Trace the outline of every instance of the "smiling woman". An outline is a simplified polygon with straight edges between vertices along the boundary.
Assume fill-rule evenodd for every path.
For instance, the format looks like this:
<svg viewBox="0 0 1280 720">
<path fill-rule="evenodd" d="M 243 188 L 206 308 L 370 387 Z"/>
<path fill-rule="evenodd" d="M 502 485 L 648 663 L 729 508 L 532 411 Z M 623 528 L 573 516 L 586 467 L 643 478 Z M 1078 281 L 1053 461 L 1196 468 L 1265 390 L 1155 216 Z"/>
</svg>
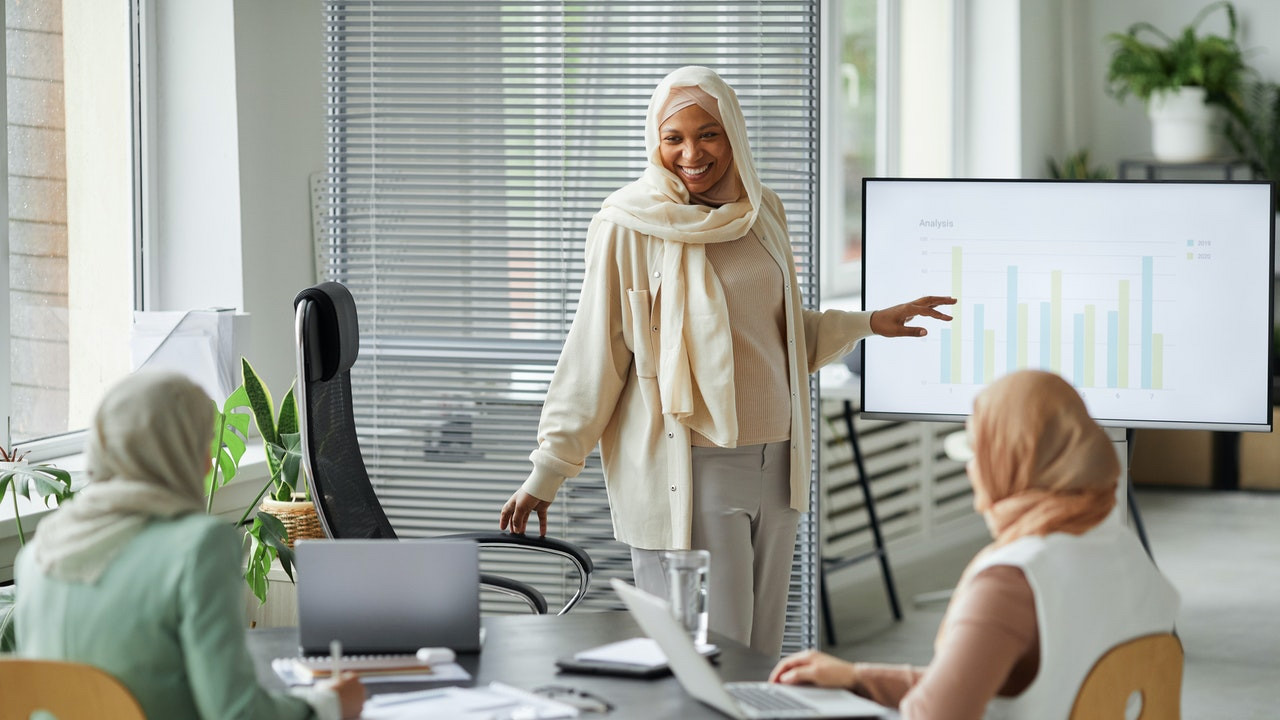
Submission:
<svg viewBox="0 0 1280 720">
<path fill-rule="evenodd" d="M 607 196 L 587 231 L 587 269 L 578 310 L 547 393 L 529 477 L 500 510 L 500 527 L 523 533 L 533 513 L 545 535 L 548 509 L 564 481 L 581 473 L 588 453 L 599 442 L 616 538 L 629 545 L 636 585 L 653 595 L 668 595 L 664 549 L 706 549 L 714 559 L 708 595 L 710 629 L 769 655 L 782 647 L 789 580 L 800 515 L 808 511 L 811 447 L 809 373 L 846 355 L 862 337 L 923 335 L 923 329 L 905 324 L 917 316 L 951 319 L 934 308 L 955 299 L 932 297 L 874 312 L 806 310 L 781 198 L 761 181 L 748 141 L 747 123 L 735 91 L 712 69 L 690 65 L 669 73 L 654 90 L 645 119 L 647 165 L 641 177 Z"/>
</svg>

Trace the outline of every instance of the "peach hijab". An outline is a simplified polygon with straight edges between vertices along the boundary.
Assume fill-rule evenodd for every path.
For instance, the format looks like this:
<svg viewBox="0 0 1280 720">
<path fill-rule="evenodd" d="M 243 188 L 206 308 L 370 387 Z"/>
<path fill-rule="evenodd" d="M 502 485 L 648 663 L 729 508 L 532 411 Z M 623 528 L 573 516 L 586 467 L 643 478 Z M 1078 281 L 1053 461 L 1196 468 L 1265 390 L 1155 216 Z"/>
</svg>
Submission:
<svg viewBox="0 0 1280 720">
<path fill-rule="evenodd" d="M 1024 536 L 1061 532 L 1079 535 L 1101 522 L 1112 511 L 1120 468 L 1115 450 L 1102 429 L 1092 420 L 1078 392 L 1057 374 L 1035 370 L 1010 373 L 989 386 L 977 396 L 969 423 L 970 442 L 974 452 L 969 468 L 976 511 L 986 514 L 997 548 Z"/>
</svg>

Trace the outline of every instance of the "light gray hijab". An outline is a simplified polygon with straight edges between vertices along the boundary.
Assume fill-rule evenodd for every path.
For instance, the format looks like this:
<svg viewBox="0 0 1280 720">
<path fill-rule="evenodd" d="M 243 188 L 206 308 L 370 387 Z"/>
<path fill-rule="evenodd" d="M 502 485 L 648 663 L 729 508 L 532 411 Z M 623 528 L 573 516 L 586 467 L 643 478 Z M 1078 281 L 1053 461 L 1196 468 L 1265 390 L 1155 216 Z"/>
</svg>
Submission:
<svg viewBox="0 0 1280 720">
<path fill-rule="evenodd" d="M 180 374 L 168 372 L 142 372 L 126 377 L 107 392 L 94 416 L 87 440 L 88 485 L 41 524 L 30 548 L 37 563 L 47 574 L 70 582 L 95 583 L 126 543 L 155 518 L 171 518 L 204 510 L 203 479 L 209 463 L 215 413 L 212 401 L 199 386 Z"/>
</svg>

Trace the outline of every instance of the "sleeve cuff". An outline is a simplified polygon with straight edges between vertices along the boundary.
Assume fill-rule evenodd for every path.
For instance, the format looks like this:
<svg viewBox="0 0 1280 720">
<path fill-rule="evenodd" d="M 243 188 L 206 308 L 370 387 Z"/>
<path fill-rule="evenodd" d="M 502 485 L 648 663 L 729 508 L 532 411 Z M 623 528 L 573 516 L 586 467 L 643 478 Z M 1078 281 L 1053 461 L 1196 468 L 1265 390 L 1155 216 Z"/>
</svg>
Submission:
<svg viewBox="0 0 1280 720">
<path fill-rule="evenodd" d="M 567 478 L 563 475 L 555 472 L 537 463 L 536 457 L 532 457 L 535 463 L 532 472 L 522 485 L 521 489 L 540 500 L 548 502 L 553 502 L 560 487 Z M 539 453 L 535 451 L 534 456 Z"/>
<path fill-rule="evenodd" d="M 340 700 L 336 692 L 328 687 L 316 685 L 309 687 L 300 687 L 290 688 L 290 693 L 306 702 L 313 710 L 317 720 L 343 720 L 341 710 Z"/>
</svg>

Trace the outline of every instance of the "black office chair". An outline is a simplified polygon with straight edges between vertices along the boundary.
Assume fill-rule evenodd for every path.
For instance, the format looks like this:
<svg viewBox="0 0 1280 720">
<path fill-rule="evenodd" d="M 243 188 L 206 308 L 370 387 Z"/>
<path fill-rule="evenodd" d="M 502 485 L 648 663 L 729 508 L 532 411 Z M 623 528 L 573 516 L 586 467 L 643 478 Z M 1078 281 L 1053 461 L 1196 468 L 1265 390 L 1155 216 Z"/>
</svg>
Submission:
<svg viewBox="0 0 1280 720">
<path fill-rule="evenodd" d="M 372 486 L 358 443 L 351 395 L 350 370 L 359 352 L 359 335 L 355 302 L 347 287 L 337 282 L 324 282 L 301 291 L 294 300 L 298 379 L 297 394 L 303 465 L 313 487 L 312 497 L 327 537 L 344 539 L 357 538 L 393 539 L 397 537 Z M 550 553 L 568 561 L 576 570 L 580 584 L 575 593 L 557 613 L 565 614 L 585 596 L 593 569 L 591 558 L 580 547 L 561 540 L 495 532 L 453 533 L 444 537 L 473 539 L 484 548 L 522 549 Z M 542 593 L 532 586 L 510 578 L 481 573 L 481 586 L 525 601 L 533 612 L 545 615 L 548 606 Z"/>
</svg>

